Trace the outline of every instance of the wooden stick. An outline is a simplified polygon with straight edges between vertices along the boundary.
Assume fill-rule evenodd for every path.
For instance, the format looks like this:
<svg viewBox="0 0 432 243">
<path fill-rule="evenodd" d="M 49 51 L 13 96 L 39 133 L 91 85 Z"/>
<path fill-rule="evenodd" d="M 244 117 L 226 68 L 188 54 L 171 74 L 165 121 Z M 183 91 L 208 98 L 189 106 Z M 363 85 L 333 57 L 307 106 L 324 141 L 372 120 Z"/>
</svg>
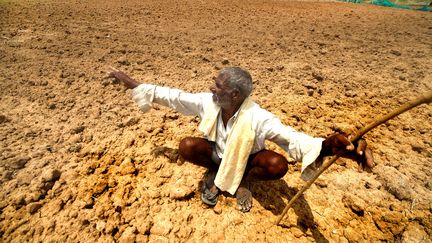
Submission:
<svg viewBox="0 0 432 243">
<path fill-rule="evenodd" d="M 432 103 L 432 90 L 418 98 L 402 106 L 390 113 L 378 119 L 369 125 L 361 129 L 350 141 L 354 142 L 360 138 L 365 134 L 371 130 L 379 125 L 384 123 L 389 120 L 421 104 L 426 103 Z M 278 225 L 294 202 L 305 192 L 324 171 L 339 158 L 339 155 L 335 155 L 329 160 L 324 164 L 320 168 L 312 179 L 308 181 L 306 185 L 304 185 L 302 189 L 290 200 L 288 204 L 284 209 L 282 213 L 278 218 L 275 225 Z"/>
</svg>

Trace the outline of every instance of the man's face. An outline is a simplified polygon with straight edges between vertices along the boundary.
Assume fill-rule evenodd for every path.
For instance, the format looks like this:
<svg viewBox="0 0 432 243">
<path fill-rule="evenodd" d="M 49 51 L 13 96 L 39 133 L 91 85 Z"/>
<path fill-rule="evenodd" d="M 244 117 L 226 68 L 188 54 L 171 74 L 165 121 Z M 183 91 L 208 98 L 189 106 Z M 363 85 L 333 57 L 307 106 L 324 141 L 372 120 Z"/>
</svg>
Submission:
<svg viewBox="0 0 432 243">
<path fill-rule="evenodd" d="M 228 76 L 220 74 L 215 78 L 215 83 L 210 88 L 210 90 L 213 94 L 213 101 L 217 104 L 222 107 L 227 107 L 231 105 L 232 105 L 232 90 L 227 84 Z"/>
</svg>

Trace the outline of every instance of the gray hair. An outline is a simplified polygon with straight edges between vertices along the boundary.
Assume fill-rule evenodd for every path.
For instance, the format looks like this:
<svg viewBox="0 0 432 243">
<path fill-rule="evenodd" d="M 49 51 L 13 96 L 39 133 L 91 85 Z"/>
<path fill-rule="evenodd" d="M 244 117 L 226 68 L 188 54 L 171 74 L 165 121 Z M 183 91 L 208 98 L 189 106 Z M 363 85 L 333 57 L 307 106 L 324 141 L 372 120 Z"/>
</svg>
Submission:
<svg viewBox="0 0 432 243">
<path fill-rule="evenodd" d="M 233 89 L 237 89 L 243 97 L 247 97 L 251 94 L 253 85 L 252 84 L 252 78 L 249 72 L 240 68 L 241 67 L 229 67 L 221 70 L 219 74 L 223 75 L 228 77 L 227 83 L 228 87 L 229 87 Z"/>
</svg>

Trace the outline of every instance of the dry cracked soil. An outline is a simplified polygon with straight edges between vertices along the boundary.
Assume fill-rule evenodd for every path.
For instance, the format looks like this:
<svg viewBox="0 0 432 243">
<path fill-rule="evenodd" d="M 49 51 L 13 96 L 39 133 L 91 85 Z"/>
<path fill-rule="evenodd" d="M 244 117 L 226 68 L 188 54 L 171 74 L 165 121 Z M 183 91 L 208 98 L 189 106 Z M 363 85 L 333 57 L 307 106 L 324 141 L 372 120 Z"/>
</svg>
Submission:
<svg viewBox="0 0 432 243">
<path fill-rule="evenodd" d="M 228 66 L 240 66 L 250 71 L 254 80 L 253 100 L 276 115 L 286 124 L 311 135 L 324 137 L 336 131 L 358 129 L 432 88 L 432 13 L 342 2 L 276 1 L 145 0 L 107 1 L 0 0 L 0 239 L 4 242 L 309 242 L 362 242 L 366 241 L 405 242 L 431 242 L 432 226 L 432 106 L 422 105 L 382 125 L 364 136 L 373 150 L 377 165 L 371 173 L 359 172 L 356 163 L 342 158 L 329 168 L 293 206 L 278 227 L 274 222 L 288 202 L 303 185 L 300 175 L 300 163 L 290 160 L 289 171 L 283 179 L 252 184 L 254 208 L 247 214 L 235 209 L 235 198 L 222 195 L 216 207 L 208 209 L 200 200 L 200 188 L 205 170 L 182 160 L 176 151 L 179 141 L 186 136 L 201 136 L 197 130 L 198 118 L 184 116 L 164 107 L 156 106 L 147 113 L 142 113 L 131 99 L 131 92 L 107 77 L 110 66 L 125 71 L 138 81 L 183 89 L 190 92 L 206 92 L 218 70 Z M 268 143 L 269 148 L 289 156 L 274 144 Z"/>
</svg>

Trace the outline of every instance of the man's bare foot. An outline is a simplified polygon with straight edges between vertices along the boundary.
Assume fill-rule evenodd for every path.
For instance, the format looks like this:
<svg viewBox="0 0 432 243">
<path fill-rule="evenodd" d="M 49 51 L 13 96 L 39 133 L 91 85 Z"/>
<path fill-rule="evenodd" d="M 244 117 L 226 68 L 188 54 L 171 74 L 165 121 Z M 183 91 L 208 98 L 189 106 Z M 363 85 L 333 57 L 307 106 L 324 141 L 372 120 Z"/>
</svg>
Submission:
<svg viewBox="0 0 432 243">
<path fill-rule="evenodd" d="M 207 175 L 207 179 L 203 184 L 201 195 L 201 198 L 204 203 L 210 206 L 212 206 L 216 205 L 219 193 L 219 190 L 214 183 L 214 180 L 216 176 L 217 171 L 210 170 Z"/>
<path fill-rule="evenodd" d="M 242 182 L 237 190 L 236 194 L 237 202 L 237 208 L 242 212 L 249 212 L 252 206 L 252 194 L 249 188 L 249 182 L 245 181 L 242 181 Z"/>
</svg>

